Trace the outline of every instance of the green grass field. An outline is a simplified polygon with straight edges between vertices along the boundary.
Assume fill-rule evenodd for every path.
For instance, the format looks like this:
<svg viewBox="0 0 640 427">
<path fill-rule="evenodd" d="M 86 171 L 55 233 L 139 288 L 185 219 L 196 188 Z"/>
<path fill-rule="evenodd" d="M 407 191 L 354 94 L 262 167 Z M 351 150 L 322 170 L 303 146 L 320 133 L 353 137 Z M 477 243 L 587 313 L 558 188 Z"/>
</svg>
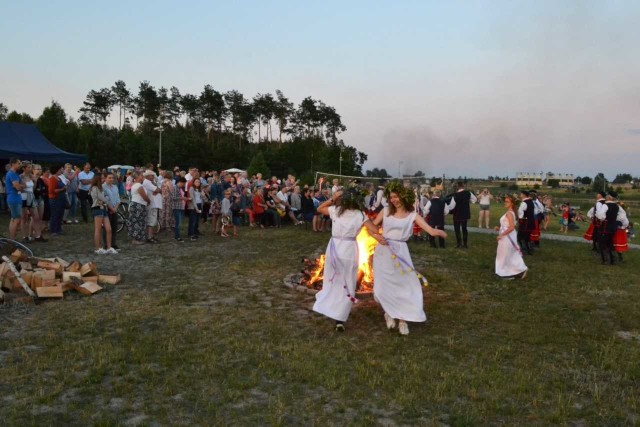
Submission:
<svg viewBox="0 0 640 427">
<path fill-rule="evenodd" d="M 233 240 L 205 235 L 198 243 L 175 244 L 164 236 L 165 243 L 133 249 L 125 244 L 121 255 L 92 257 L 88 226 L 72 226 L 65 237 L 32 247 L 42 256 L 57 255 L 67 259 L 97 260 L 101 272 L 122 272 L 123 282 L 91 297 L 74 295 L 35 306 L 0 308 L 0 417 L 3 425 L 196 425 L 374 425 L 497 425 L 637 425 L 640 421 L 640 253 L 628 252 L 624 265 L 602 266 L 585 245 L 543 241 L 541 250 L 526 260 L 531 272 L 525 281 L 501 281 L 494 276 L 495 237 L 471 234 L 469 251 L 432 249 L 423 243 L 410 243 L 414 262 L 431 282 L 424 295 L 429 323 L 412 326 L 407 338 L 386 330 L 381 309 L 372 301 L 364 301 L 355 306 L 344 334 L 334 332 L 332 322 L 310 311 L 314 297 L 283 287 L 283 277 L 299 269 L 301 258 L 325 246 L 330 236 L 295 227 L 264 231 L 241 228 L 241 238 Z"/>
</svg>

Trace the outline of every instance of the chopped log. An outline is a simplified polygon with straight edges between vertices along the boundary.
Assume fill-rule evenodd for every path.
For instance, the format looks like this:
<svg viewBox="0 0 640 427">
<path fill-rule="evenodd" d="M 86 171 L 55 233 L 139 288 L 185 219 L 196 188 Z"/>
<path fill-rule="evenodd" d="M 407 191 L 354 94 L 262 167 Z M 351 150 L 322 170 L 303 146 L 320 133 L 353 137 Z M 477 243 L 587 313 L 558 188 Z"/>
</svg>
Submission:
<svg viewBox="0 0 640 427">
<path fill-rule="evenodd" d="M 62 265 L 58 263 L 54 262 L 46 261 L 40 261 L 37 263 L 37 267 L 42 268 L 46 270 L 50 270 L 54 271 L 56 275 L 62 275 L 63 271 L 64 271 Z"/>
<path fill-rule="evenodd" d="M 98 278 L 98 283 L 100 284 L 117 285 L 121 280 L 120 274 L 115 274 L 117 275 L 99 275 Z"/>
<path fill-rule="evenodd" d="M 76 286 L 76 290 L 81 293 L 85 295 L 91 295 L 103 289 L 102 287 L 95 283 L 90 282 L 86 282 L 79 286 Z"/>
<path fill-rule="evenodd" d="M 37 293 L 38 297 L 43 298 L 63 298 L 63 294 L 62 287 L 58 285 L 59 286 L 51 286 L 41 287 L 37 288 Z"/>
<path fill-rule="evenodd" d="M 32 276 L 31 281 L 31 288 L 35 290 L 35 289 L 42 286 L 43 278 L 42 274 L 36 273 L 35 272 Z"/>
<path fill-rule="evenodd" d="M 65 270 L 70 264 L 69 262 L 59 257 L 56 257 L 54 261 L 62 265 L 62 266 Z"/>
<path fill-rule="evenodd" d="M 45 287 L 56 286 L 60 284 L 60 281 L 57 279 L 44 279 L 42 282 L 42 287 Z"/>
<path fill-rule="evenodd" d="M 31 297 L 36 297 L 36 295 L 31 289 L 25 282 L 20 275 L 14 264 L 8 257 L 4 256 L 3 255 L 2 259 L 5 263 L 6 262 L 9 268 L 14 274 L 22 287 Z"/>
<path fill-rule="evenodd" d="M 98 276 L 85 276 L 87 277 L 82 277 L 83 282 L 87 282 L 96 283 L 97 285 L 98 281 Z"/>
<path fill-rule="evenodd" d="M 70 278 L 73 277 L 81 278 L 81 273 L 79 272 L 74 272 L 65 271 L 62 275 L 62 281 L 65 282 L 70 281 Z"/>
<path fill-rule="evenodd" d="M 81 265 L 78 261 L 74 261 L 66 267 L 66 271 L 71 272 L 79 272 L 80 270 Z"/>
<path fill-rule="evenodd" d="M 19 265 L 20 268 L 23 273 L 26 271 L 32 271 L 33 269 L 31 263 L 27 262 L 20 262 Z"/>
<path fill-rule="evenodd" d="M 5 298 L 5 294 L 0 288 L 0 304 L 4 304 Z"/>
<path fill-rule="evenodd" d="M 1 279 L 0 284 L 0 289 L 7 292 L 11 292 L 13 289 L 13 284 L 12 280 L 14 279 L 7 277 L 5 277 Z"/>
<path fill-rule="evenodd" d="M 68 281 L 60 284 L 61 287 L 63 292 L 66 292 L 71 290 L 75 290 L 76 286 L 73 282 L 69 281 Z"/>
<path fill-rule="evenodd" d="M 10 271 L 9 270 L 6 264 L 4 262 L 0 264 L 0 278 L 5 276 L 6 272 Z"/>
<path fill-rule="evenodd" d="M 21 273 L 21 275 L 24 281 L 30 286 L 31 286 L 34 273 L 32 271 L 28 271 L 22 270 Z"/>
<path fill-rule="evenodd" d="M 97 267 L 95 262 L 90 262 L 85 264 L 80 268 L 80 272 L 83 277 L 86 276 L 98 276 L 98 274 Z"/>
</svg>

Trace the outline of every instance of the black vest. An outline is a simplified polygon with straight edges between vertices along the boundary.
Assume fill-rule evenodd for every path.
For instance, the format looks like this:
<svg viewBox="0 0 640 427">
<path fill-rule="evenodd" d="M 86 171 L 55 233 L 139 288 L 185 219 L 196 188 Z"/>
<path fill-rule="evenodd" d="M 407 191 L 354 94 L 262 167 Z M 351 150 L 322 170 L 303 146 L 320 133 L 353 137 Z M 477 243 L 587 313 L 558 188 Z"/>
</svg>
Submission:
<svg viewBox="0 0 640 427">
<path fill-rule="evenodd" d="M 599 209 L 600 205 L 605 203 L 607 202 L 603 199 L 597 201 L 594 207 L 593 215 L 592 218 L 592 222 L 596 225 L 599 221 L 596 216 L 597 210 Z"/>
<path fill-rule="evenodd" d="M 613 202 L 606 202 L 608 209 L 606 213 L 605 225 L 604 225 L 606 233 L 615 233 L 618 227 L 617 220 L 617 215 L 619 211 L 619 207 L 617 203 Z"/>
<path fill-rule="evenodd" d="M 453 198 L 456 203 L 454 214 L 454 221 L 462 221 L 469 220 L 471 216 L 470 213 L 470 201 L 471 195 L 468 190 L 465 190 L 454 193 Z"/>
<path fill-rule="evenodd" d="M 429 212 L 429 225 L 433 227 L 434 226 L 444 226 L 445 216 L 444 212 L 446 203 L 443 199 L 439 198 L 434 198 L 431 200 L 431 204 Z"/>
<path fill-rule="evenodd" d="M 534 230 L 535 226 L 535 209 L 533 200 L 527 199 L 522 202 L 526 204 L 526 210 L 524 211 L 524 215 L 522 219 L 520 219 L 520 227 L 524 227 L 524 230 L 529 231 Z"/>
</svg>

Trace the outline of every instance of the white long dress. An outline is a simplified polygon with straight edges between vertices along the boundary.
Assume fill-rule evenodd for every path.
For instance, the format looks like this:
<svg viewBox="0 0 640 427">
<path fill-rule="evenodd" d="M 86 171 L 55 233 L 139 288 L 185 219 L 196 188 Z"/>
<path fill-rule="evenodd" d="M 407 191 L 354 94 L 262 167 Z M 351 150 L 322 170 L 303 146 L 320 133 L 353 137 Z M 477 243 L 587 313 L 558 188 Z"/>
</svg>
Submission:
<svg viewBox="0 0 640 427">
<path fill-rule="evenodd" d="M 416 211 L 403 218 L 396 218 L 388 215 L 388 211 L 385 207 L 382 225 L 384 237 L 387 241 L 389 246 L 377 245 L 374 253 L 373 262 L 374 284 L 374 298 L 379 302 L 386 313 L 393 318 L 413 322 L 422 322 L 426 321 L 421 283 L 414 269 L 406 241 L 411 238 Z"/>
<path fill-rule="evenodd" d="M 338 217 L 336 206 L 329 206 L 329 213 L 332 223 L 332 237 L 328 245 L 325 255 L 325 261 L 323 277 L 323 289 L 316 294 L 316 301 L 312 310 L 338 321 L 347 321 L 353 302 L 351 297 L 355 297 L 358 266 L 358 247 L 355 239 L 361 229 L 366 218 L 360 210 L 346 210 Z"/>
<path fill-rule="evenodd" d="M 502 238 L 498 241 L 497 251 L 495 263 L 495 273 L 501 277 L 508 277 L 520 274 L 528 269 L 524 262 L 523 258 L 517 243 L 517 233 L 514 229 L 507 235 Z M 500 233 L 506 232 L 509 225 L 507 215 L 511 215 L 515 223 L 515 213 L 509 211 L 500 218 Z"/>
</svg>

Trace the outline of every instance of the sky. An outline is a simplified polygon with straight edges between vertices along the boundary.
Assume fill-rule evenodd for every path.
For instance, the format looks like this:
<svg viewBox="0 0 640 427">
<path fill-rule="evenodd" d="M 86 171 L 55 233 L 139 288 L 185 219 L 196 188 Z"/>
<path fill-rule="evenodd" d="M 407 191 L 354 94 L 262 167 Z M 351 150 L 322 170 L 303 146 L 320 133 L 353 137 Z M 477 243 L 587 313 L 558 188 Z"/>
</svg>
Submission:
<svg viewBox="0 0 640 427">
<path fill-rule="evenodd" d="M 0 101 L 11 109 L 37 116 L 55 99 L 75 118 L 88 90 L 111 86 L 118 79 L 135 88 L 144 79 L 156 87 L 178 87 L 182 93 L 200 93 L 206 83 L 221 91 L 236 89 L 248 96 L 280 90 L 296 104 L 309 95 L 335 107 L 348 129 L 341 138 L 370 156 L 365 168 L 385 168 L 392 174 L 411 174 L 419 170 L 431 176 L 515 176 L 516 172 L 553 172 L 592 176 L 601 171 L 610 179 L 622 171 L 640 176 L 640 1 L 408 1 L 194 1 L 184 2 L 131 0 L 122 2 L 0 0 Z"/>
</svg>

